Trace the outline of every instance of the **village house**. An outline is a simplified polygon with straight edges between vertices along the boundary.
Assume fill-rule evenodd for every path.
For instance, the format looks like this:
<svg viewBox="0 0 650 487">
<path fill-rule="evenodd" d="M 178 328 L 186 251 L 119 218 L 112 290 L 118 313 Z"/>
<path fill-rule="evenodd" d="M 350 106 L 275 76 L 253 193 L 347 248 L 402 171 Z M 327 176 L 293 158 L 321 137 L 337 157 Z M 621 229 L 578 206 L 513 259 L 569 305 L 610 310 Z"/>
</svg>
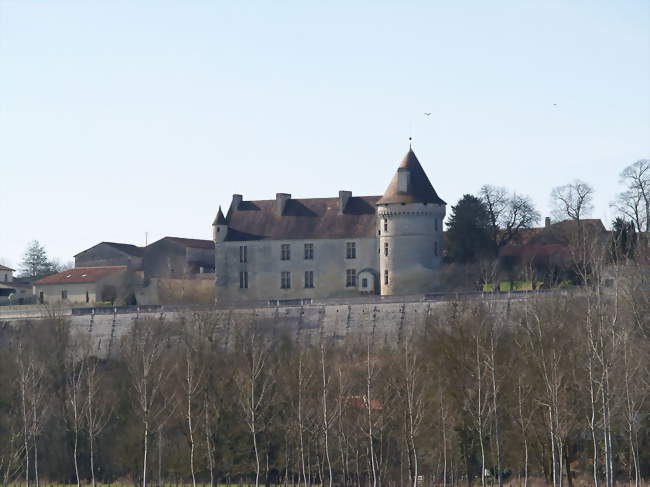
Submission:
<svg viewBox="0 0 650 487">
<path fill-rule="evenodd" d="M 95 305 L 99 303 L 109 303 L 113 304 L 126 298 L 129 291 L 128 281 L 127 266 L 104 266 L 102 267 L 78 267 L 43 278 L 34 283 L 34 292 L 40 304 L 61 304 L 70 305 L 74 304 Z"/>
<path fill-rule="evenodd" d="M 11 283 L 13 280 L 13 274 L 15 270 L 5 266 L 1 265 L 0 266 L 0 283 Z"/>
</svg>

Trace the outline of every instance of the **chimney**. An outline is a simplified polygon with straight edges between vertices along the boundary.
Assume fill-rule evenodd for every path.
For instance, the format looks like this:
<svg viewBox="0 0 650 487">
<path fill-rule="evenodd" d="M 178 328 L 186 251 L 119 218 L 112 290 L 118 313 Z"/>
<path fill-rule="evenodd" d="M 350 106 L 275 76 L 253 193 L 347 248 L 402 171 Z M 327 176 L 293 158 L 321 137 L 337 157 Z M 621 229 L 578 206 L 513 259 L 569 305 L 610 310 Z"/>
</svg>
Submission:
<svg viewBox="0 0 650 487">
<path fill-rule="evenodd" d="M 291 194 L 283 193 L 276 193 L 276 211 L 279 216 L 282 216 L 286 207 L 287 203 L 291 198 Z"/>
<path fill-rule="evenodd" d="M 410 172 L 408 168 L 398 168 L 398 191 L 404 193 L 408 192 L 410 187 Z"/>
<path fill-rule="evenodd" d="M 551 224 L 551 219 L 550 217 L 546 217 L 545 220 L 545 227 L 546 229 L 550 228 Z"/>
<path fill-rule="evenodd" d="M 345 191 L 341 190 L 343 191 L 339 191 L 339 214 L 343 214 L 348 203 L 348 202 L 352 195 L 352 191 Z"/>
<path fill-rule="evenodd" d="M 243 198 L 242 195 L 238 194 L 233 194 L 230 209 L 229 211 L 233 211 L 238 209 L 240 204 L 241 203 Z"/>
</svg>

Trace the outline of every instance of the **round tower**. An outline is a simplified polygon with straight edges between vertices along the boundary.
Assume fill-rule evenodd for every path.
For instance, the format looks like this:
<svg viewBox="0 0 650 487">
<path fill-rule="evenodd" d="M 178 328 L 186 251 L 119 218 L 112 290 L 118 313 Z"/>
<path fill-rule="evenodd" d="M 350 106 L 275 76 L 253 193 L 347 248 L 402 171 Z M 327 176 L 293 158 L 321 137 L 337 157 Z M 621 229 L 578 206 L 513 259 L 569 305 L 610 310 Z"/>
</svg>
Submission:
<svg viewBox="0 0 650 487">
<path fill-rule="evenodd" d="M 420 294 L 436 290 L 439 285 L 439 271 L 442 261 L 443 232 L 442 227 L 447 205 L 437 194 L 413 151 L 409 148 L 387 190 L 377 203 L 377 233 L 379 242 L 381 295 L 395 295 Z"/>
</svg>

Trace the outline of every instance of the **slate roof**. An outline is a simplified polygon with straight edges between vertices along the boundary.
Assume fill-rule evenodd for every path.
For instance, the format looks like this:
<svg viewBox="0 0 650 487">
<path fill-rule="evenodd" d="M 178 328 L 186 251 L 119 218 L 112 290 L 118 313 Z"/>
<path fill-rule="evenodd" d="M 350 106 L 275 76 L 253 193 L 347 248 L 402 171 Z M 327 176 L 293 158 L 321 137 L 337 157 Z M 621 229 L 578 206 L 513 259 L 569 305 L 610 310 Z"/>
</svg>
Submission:
<svg viewBox="0 0 650 487">
<path fill-rule="evenodd" d="M 75 255 L 75 257 L 91 249 L 100 245 L 107 245 L 115 249 L 132 256 L 138 257 L 142 257 L 144 253 L 144 248 L 140 247 L 130 244 L 119 243 L 113 242 L 100 242 L 100 243 Z"/>
<path fill-rule="evenodd" d="M 221 208 L 221 206 L 219 206 L 218 212 L 213 223 L 213 225 L 226 225 L 226 220 Z"/>
<path fill-rule="evenodd" d="M 350 197 L 342 215 L 339 210 L 339 198 L 326 198 L 292 199 L 288 200 L 282 216 L 278 215 L 276 208 L 276 200 L 241 201 L 237 209 L 230 211 L 227 218 L 229 228 L 225 241 L 245 241 L 271 239 L 275 240 L 359 238 L 374 237 L 376 233 L 376 204 L 380 197 L 376 196 Z"/>
<path fill-rule="evenodd" d="M 402 160 L 399 167 L 400 169 L 407 168 L 410 172 L 410 184 L 407 192 L 402 192 L 398 190 L 398 171 L 394 176 L 384 194 L 376 204 L 413 203 L 433 203 L 442 205 L 446 204 L 437 194 L 420 163 L 412 149 L 410 147 L 409 150 Z"/>
<path fill-rule="evenodd" d="M 16 270 L 14 269 L 12 269 L 8 267 L 1 265 L 0 266 L 0 270 L 5 271 L 10 271 L 12 272 Z"/>
<path fill-rule="evenodd" d="M 36 285 L 53 284 L 60 284 L 71 283 L 75 284 L 84 283 L 94 283 L 105 277 L 118 272 L 127 271 L 127 266 L 102 266 L 100 267 L 79 267 L 67 270 L 63 272 L 46 277 L 35 282 Z"/>
<path fill-rule="evenodd" d="M 177 237 L 168 237 L 170 236 L 162 238 L 161 240 L 167 239 L 180 244 L 186 247 L 202 249 L 214 249 L 214 242 L 211 240 L 194 239 Z"/>
</svg>

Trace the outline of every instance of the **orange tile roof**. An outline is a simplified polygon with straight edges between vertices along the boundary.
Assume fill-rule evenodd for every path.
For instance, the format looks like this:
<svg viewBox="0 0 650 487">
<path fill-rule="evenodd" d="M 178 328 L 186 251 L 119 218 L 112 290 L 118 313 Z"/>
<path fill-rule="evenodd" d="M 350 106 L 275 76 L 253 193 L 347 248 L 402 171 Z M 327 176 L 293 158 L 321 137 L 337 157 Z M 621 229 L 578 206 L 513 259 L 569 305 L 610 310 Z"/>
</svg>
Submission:
<svg viewBox="0 0 650 487">
<path fill-rule="evenodd" d="M 126 271 L 127 267 L 125 266 L 105 266 L 101 267 L 81 267 L 75 268 L 56 274 L 46 277 L 35 282 L 36 285 L 74 283 L 93 283 L 109 275 L 119 272 Z"/>
</svg>

